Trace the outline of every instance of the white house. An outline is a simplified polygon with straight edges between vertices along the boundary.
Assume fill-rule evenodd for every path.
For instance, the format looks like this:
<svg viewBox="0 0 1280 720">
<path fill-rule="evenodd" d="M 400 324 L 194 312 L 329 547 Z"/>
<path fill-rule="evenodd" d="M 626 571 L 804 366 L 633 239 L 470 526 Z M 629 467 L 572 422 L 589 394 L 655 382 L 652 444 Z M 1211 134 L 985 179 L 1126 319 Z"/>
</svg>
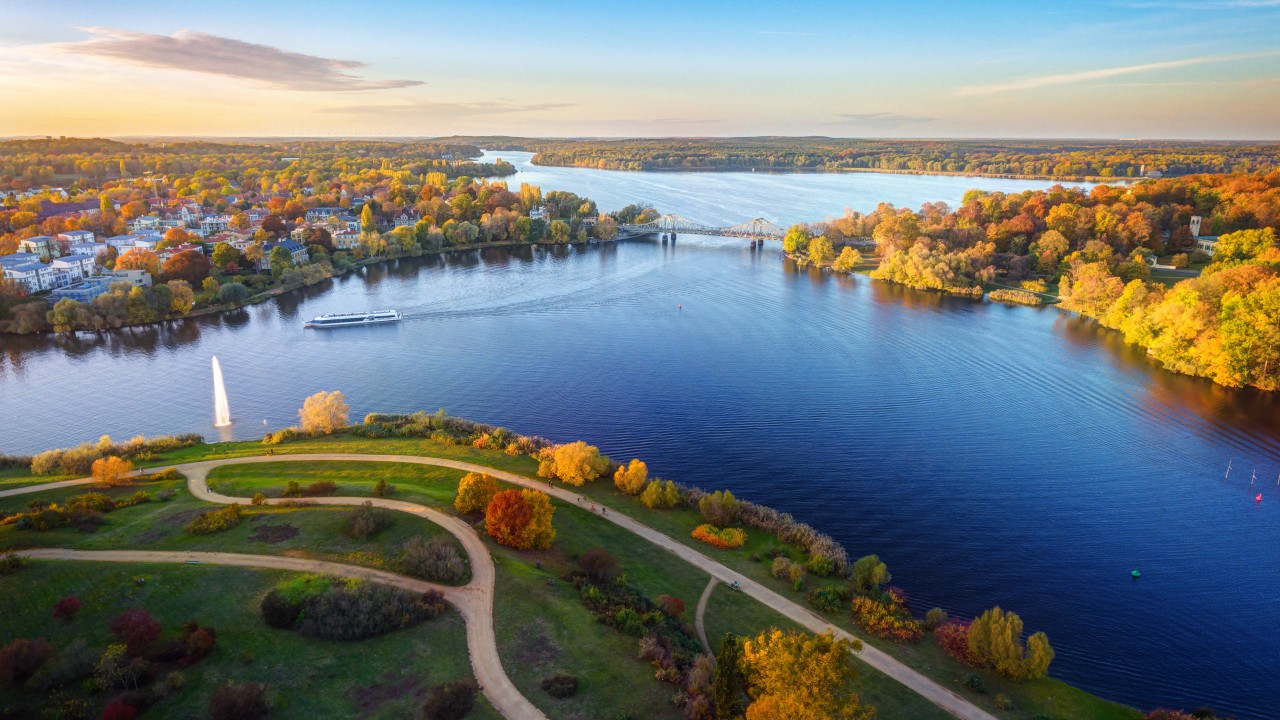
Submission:
<svg viewBox="0 0 1280 720">
<path fill-rule="evenodd" d="M 1216 246 L 1219 236 L 1199 236 L 1195 240 L 1197 250 L 1204 253 L 1210 257 L 1215 255 Z"/>
<path fill-rule="evenodd" d="M 307 210 L 306 215 L 306 220 L 310 222 L 317 222 L 325 220 L 332 216 L 337 216 L 343 214 L 343 209 L 336 207 L 318 207 Z"/>
<path fill-rule="evenodd" d="M 28 262 L 23 264 L 6 264 L 0 267 L 4 278 L 14 280 L 25 286 L 28 292 L 33 293 L 50 289 L 53 278 L 53 271 L 51 266 L 38 262 Z"/>
<path fill-rule="evenodd" d="M 160 228 L 160 217 L 157 215 L 145 215 L 135 218 L 130 224 L 130 230 L 134 232 L 139 232 L 145 230 Z"/>
<path fill-rule="evenodd" d="M 82 230 L 71 230 L 59 234 L 55 237 L 72 244 L 79 243 L 93 243 L 95 240 L 95 235 L 92 231 Z"/>
<path fill-rule="evenodd" d="M 67 287 L 94 275 L 97 266 L 94 257 L 89 255 L 71 255 L 55 259 L 50 263 L 53 271 L 50 287 L 55 288 Z"/>
<path fill-rule="evenodd" d="M 110 246 L 103 242 L 72 242 L 69 247 L 71 253 L 77 255 L 88 255 L 94 257 L 101 257 L 106 255 Z"/>
<path fill-rule="evenodd" d="M 18 245 L 18 252 L 29 253 L 42 257 L 54 257 L 61 253 L 58 243 L 51 237 L 46 236 L 34 236 L 20 241 Z"/>
<path fill-rule="evenodd" d="M 205 236 L 227 230 L 231 221 L 230 215 L 221 214 L 219 215 L 209 215 L 202 218 L 199 225 L 201 234 Z"/>
</svg>

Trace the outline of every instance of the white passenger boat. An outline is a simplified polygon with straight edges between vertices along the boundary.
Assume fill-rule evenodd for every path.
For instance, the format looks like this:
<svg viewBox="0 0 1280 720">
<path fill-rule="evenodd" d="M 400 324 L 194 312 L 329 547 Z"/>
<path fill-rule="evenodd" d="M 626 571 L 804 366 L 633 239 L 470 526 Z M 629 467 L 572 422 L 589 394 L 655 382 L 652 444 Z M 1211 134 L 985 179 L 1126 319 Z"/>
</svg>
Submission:
<svg viewBox="0 0 1280 720">
<path fill-rule="evenodd" d="M 399 311 L 389 310 L 357 313 L 323 314 L 303 324 L 307 328 L 329 328 L 355 326 L 397 322 L 402 319 L 402 315 Z"/>
</svg>

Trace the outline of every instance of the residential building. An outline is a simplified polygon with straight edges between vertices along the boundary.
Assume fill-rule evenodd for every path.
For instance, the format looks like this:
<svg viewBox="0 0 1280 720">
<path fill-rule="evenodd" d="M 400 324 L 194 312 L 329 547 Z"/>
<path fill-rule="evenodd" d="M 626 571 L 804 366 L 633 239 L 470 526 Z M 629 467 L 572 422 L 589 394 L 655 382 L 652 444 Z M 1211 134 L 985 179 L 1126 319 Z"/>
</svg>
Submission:
<svg viewBox="0 0 1280 720">
<path fill-rule="evenodd" d="M 69 250 L 71 254 L 80 255 L 88 255 L 96 258 L 105 256 L 109 250 L 110 246 L 103 242 L 91 242 L 74 242 L 69 245 Z"/>
<path fill-rule="evenodd" d="M 395 227 L 413 226 L 419 220 L 419 214 L 414 208 L 403 208 L 393 219 L 393 223 Z"/>
<path fill-rule="evenodd" d="M 160 216 L 154 215 L 146 215 L 135 218 L 130 224 L 130 230 L 135 233 L 147 230 L 156 229 L 160 227 Z"/>
<path fill-rule="evenodd" d="M 157 257 L 163 262 L 182 252 L 189 251 L 193 251 L 203 253 L 201 246 L 190 243 L 183 243 L 157 252 Z"/>
<path fill-rule="evenodd" d="M 332 233 L 332 236 L 335 249 L 348 251 L 358 246 L 360 233 L 357 229 L 345 228 Z"/>
<path fill-rule="evenodd" d="M 87 304 L 95 298 L 108 292 L 113 279 L 105 277 L 94 277 L 65 287 L 54 289 L 50 295 L 53 302 L 63 299 L 68 299 Z"/>
<path fill-rule="evenodd" d="M 199 224 L 200 232 L 202 236 L 207 236 L 215 233 L 224 231 L 228 229 L 231 219 L 230 215 L 220 214 L 215 215 L 208 215 L 200 219 Z"/>
<path fill-rule="evenodd" d="M 546 220 L 547 216 L 546 205 L 538 206 L 530 209 L 529 216 L 531 220 Z"/>
<path fill-rule="evenodd" d="M 59 245 L 52 237 L 46 236 L 34 236 L 20 241 L 18 245 L 18 251 L 24 253 L 30 253 L 42 258 L 51 257 L 55 257 L 60 254 L 60 249 Z"/>
<path fill-rule="evenodd" d="M 309 256 L 305 246 L 292 240 L 282 240 L 280 241 L 270 242 L 263 244 L 263 257 L 258 266 L 258 270 L 262 271 L 270 268 L 270 256 L 273 250 L 277 247 L 283 247 L 290 253 L 293 264 L 298 265 L 308 262 Z"/>
<path fill-rule="evenodd" d="M 14 280 L 23 285 L 30 294 L 50 289 L 53 279 L 53 271 L 50 265 L 36 261 L 19 264 L 17 263 L 0 265 L 0 271 L 4 278 Z"/>
<path fill-rule="evenodd" d="M 69 255 L 63 257 L 55 258 L 51 263 L 54 273 L 55 287 L 64 287 L 92 276 L 97 272 L 97 265 L 94 255 Z"/>
<path fill-rule="evenodd" d="M 252 208 L 245 212 L 251 223 L 261 223 L 271 212 L 265 208 Z"/>
<path fill-rule="evenodd" d="M 133 286 L 146 287 L 151 287 L 153 280 L 149 272 L 141 270 L 113 270 L 103 274 L 113 281 L 129 281 Z"/>
<path fill-rule="evenodd" d="M 63 240 L 69 243 L 92 243 L 96 240 L 95 235 L 92 231 L 82 230 L 74 230 L 61 233 L 56 236 L 56 239 Z"/>
<path fill-rule="evenodd" d="M 1219 236 L 1200 236 L 1195 238 L 1196 248 L 1199 251 L 1204 253 L 1210 257 L 1215 255 L 1216 246 Z"/>
<path fill-rule="evenodd" d="M 338 207 L 318 207 L 307 210 L 305 218 L 309 222 L 319 222 L 325 220 L 330 217 L 340 215 L 345 211 Z"/>
</svg>

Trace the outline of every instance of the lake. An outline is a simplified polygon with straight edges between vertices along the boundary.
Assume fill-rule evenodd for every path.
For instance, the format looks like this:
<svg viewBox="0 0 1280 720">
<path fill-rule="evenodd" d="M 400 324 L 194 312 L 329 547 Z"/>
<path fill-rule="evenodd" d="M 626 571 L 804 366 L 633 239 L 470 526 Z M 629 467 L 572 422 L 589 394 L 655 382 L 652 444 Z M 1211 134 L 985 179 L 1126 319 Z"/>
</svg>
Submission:
<svg viewBox="0 0 1280 720">
<path fill-rule="evenodd" d="M 653 474 L 737 494 L 789 512 L 840 539 L 854 556 L 878 552 L 919 611 L 935 605 L 966 617 L 997 604 L 1020 613 L 1029 631 L 1045 630 L 1057 651 L 1052 674 L 1108 698 L 1143 707 L 1208 705 L 1241 718 L 1275 717 L 1280 691 L 1272 676 L 1280 660 L 1280 400 L 1163 372 L 1110 332 L 1056 310 L 986 304 L 798 269 L 782 259 L 776 242 L 754 252 L 744 240 L 682 236 L 677 241 L 463 253 L 392 262 L 229 315 L 96 336 L 0 339 L 0 451 L 25 452 L 97 438 L 194 431 L 213 439 L 210 356 L 220 357 L 236 422 L 228 436 L 248 438 L 294 422 L 302 398 L 318 390 L 343 389 L 357 419 L 365 413 L 436 409 L 558 440 L 586 439 L 617 459 L 644 458 Z M 609 210 L 639 200 L 703 223 L 732 223 L 762 215 L 784 225 L 890 201 L 912 207 L 933 199 L 956 203 L 968 186 L 1014 190 L 1048 183 L 927 176 L 618 173 L 528 166 L 528 154 L 497 152 L 526 171 L 510 179 L 579 192 Z M 385 308 L 404 311 L 401 325 L 328 331 L 303 330 L 302 322 L 320 313 Z"/>
</svg>

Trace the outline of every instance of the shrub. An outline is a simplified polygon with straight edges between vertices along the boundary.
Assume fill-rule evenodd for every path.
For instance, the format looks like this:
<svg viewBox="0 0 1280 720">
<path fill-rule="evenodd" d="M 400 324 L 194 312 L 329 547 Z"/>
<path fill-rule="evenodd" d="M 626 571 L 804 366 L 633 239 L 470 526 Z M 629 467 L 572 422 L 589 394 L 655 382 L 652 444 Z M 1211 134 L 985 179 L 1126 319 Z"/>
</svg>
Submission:
<svg viewBox="0 0 1280 720">
<path fill-rule="evenodd" d="M 436 617 L 446 609 L 443 596 L 435 591 L 419 594 L 397 588 L 360 582 L 331 587 L 327 591 L 305 597 L 299 630 L 304 635 L 336 640 L 358 640 L 413 626 Z"/>
<path fill-rule="evenodd" d="M 47 692 L 58 687 L 67 686 L 91 675 L 98 660 L 98 654 L 90 648 L 82 638 L 78 638 L 56 653 L 50 660 L 46 661 L 26 683 L 27 687 L 39 692 Z"/>
<path fill-rule="evenodd" d="M 189 534 L 198 536 L 223 532 L 237 527 L 241 521 L 239 506 L 235 504 L 220 508 L 203 512 L 193 520 L 185 527 L 185 531 Z"/>
<path fill-rule="evenodd" d="M 338 487 L 334 481 L 328 480 L 322 480 L 311 483 L 303 490 L 303 494 L 310 497 L 334 495 L 337 491 Z"/>
<path fill-rule="evenodd" d="M 8 645 L 0 649 L 0 684 L 15 686 L 21 685 L 38 671 L 53 655 L 53 649 L 42 637 L 34 640 L 21 638 L 13 641 Z"/>
<path fill-rule="evenodd" d="M 465 562 L 450 540 L 444 536 L 437 536 L 425 541 L 420 537 L 414 536 L 404 544 L 400 558 L 400 567 L 409 575 L 439 582 L 455 582 L 461 580 L 467 573 Z"/>
<path fill-rule="evenodd" d="M 235 683 L 227 682 L 215 687 L 210 700 L 209 709 L 211 720 L 255 720 L 266 716 L 268 712 L 264 686 L 259 683 Z"/>
<path fill-rule="evenodd" d="M 116 509 L 116 505 L 114 501 L 106 495 L 101 493 L 91 492 L 69 498 L 67 501 L 68 508 L 81 508 L 101 512 L 110 512 Z"/>
<path fill-rule="evenodd" d="M 92 476 L 97 484 L 108 487 L 126 485 L 132 482 L 130 474 L 133 470 L 132 463 L 119 457 L 111 456 L 94 460 L 91 466 Z"/>
<path fill-rule="evenodd" d="M 675 483 L 669 481 L 655 480 L 647 484 L 640 497 L 642 503 L 649 509 L 669 509 L 678 506 L 682 500 L 681 494 Z"/>
<path fill-rule="evenodd" d="M 264 619 L 268 625 L 275 628 L 288 629 L 295 627 L 302 611 L 302 601 L 290 598 L 278 588 L 274 588 L 265 595 L 260 604 L 260 609 Z"/>
<path fill-rule="evenodd" d="M 691 534 L 693 538 L 711 545 L 720 549 L 734 549 L 742 546 L 746 540 L 746 532 L 739 528 L 727 528 L 719 529 L 715 526 L 710 524 L 704 524 L 696 527 Z"/>
<path fill-rule="evenodd" d="M 577 563 L 580 568 L 589 578 L 598 583 L 610 581 L 616 577 L 619 571 L 619 564 L 616 558 L 603 548 L 597 547 L 586 551 L 578 558 Z"/>
<path fill-rule="evenodd" d="M 349 511 L 344 520 L 344 534 L 349 537 L 362 539 L 367 538 L 388 527 L 391 523 L 391 513 L 387 509 L 374 507 L 370 501 L 366 501 L 361 505 Z"/>
<path fill-rule="evenodd" d="M 805 564 L 807 570 L 817 576 L 822 577 L 826 577 L 835 572 L 836 566 L 834 559 L 825 555 L 817 554 L 809 557 Z"/>
<path fill-rule="evenodd" d="M 1024 624 L 1016 613 L 1003 611 L 998 606 L 985 612 L 970 624 L 968 635 L 969 652 L 978 667 L 991 667 L 1001 674 L 1016 681 L 1045 676 L 1055 653 L 1050 646 L 1044 633 L 1036 633 L 1028 638 L 1025 648 L 1021 639 Z"/>
<path fill-rule="evenodd" d="M 258 492 L 254 494 L 251 500 L 251 505 L 256 506 L 262 506 L 267 504 L 267 498 L 262 492 Z"/>
<path fill-rule="evenodd" d="M 146 491 L 140 490 L 134 493 L 129 499 L 128 504 L 132 506 L 146 503 L 151 501 L 152 497 L 150 493 Z"/>
<path fill-rule="evenodd" d="M 1003 289 L 991 290 L 988 296 L 992 301 L 1036 307 L 1044 305 L 1045 302 L 1043 298 L 1033 293 L 1021 290 Z"/>
<path fill-rule="evenodd" d="M 562 699 L 574 696 L 577 692 L 579 684 L 577 677 L 569 674 L 562 673 L 558 673 L 550 677 L 546 678 L 541 681 L 541 688 L 554 698 Z"/>
<path fill-rule="evenodd" d="M 1004 693 L 997 693 L 993 699 L 993 703 L 996 708 L 1000 710 L 1009 710 L 1013 709 L 1013 704 L 1011 699 Z"/>
<path fill-rule="evenodd" d="M 949 619 L 949 615 L 945 611 L 940 608 L 935 607 L 927 611 L 925 618 L 925 627 L 929 630 L 934 630 L 939 627 L 948 623 Z"/>
<path fill-rule="evenodd" d="M 473 709 L 478 689 L 478 685 L 472 680 L 467 679 L 434 685 L 429 690 L 423 706 L 423 712 L 427 720 L 461 720 Z"/>
<path fill-rule="evenodd" d="M 82 606 L 81 602 L 74 596 L 68 596 L 58 600 L 54 606 L 53 613 L 53 617 L 58 620 L 70 620 L 79 612 Z"/>
<path fill-rule="evenodd" d="M 0 556 L 0 576 L 11 574 L 16 572 L 25 566 L 25 559 L 12 552 Z"/>
<path fill-rule="evenodd" d="M 51 449 L 39 453 L 33 457 L 31 461 L 30 470 L 33 475 L 43 475 L 52 474 L 59 470 L 63 451 L 60 449 Z"/>
<path fill-rule="evenodd" d="M 771 574 L 776 578 L 789 581 L 791 568 L 793 563 L 788 557 L 780 555 L 774 558 L 771 564 L 770 569 Z"/>
<path fill-rule="evenodd" d="M 459 512 L 464 514 L 476 512 L 485 512 L 493 498 L 501 489 L 497 481 L 493 476 L 486 473 L 472 473 L 467 474 L 461 479 L 454 503 L 455 509 Z"/>
<path fill-rule="evenodd" d="M 982 677 L 974 673 L 970 673 L 965 678 L 963 682 L 965 687 L 977 693 L 982 694 L 986 694 L 986 687 L 985 682 Z"/>
<path fill-rule="evenodd" d="M 387 483 L 385 479 L 379 479 L 373 488 L 372 493 L 375 497 L 382 498 L 386 498 L 392 496 L 395 492 L 395 486 Z"/>
<path fill-rule="evenodd" d="M 658 604 L 663 613 L 669 617 L 678 619 L 685 613 L 685 606 L 683 601 L 676 597 L 668 595 L 661 595 L 658 599 Z"/>
<path fill-rule="evenodd" d="M 698 508 L 703 517 L 709 522 L 719 528 L 726 528 L 737 522 L 739 511 L 739 503 L 728 490 L 714 492 L 699 499 Z"/>
<path fill-rule="evenodd" d="M 643 490 L 647 482 L 648 473 L 646 464 L 638 459 L 633 459 L 628 465 L 620 466 L 614 476 L 615 486 L 624 493 L 630 495 L 637 495 Z"/>
<path fill-rule="evenodd" d="M 600 453 L 597 447 L 588 445 L 583 440 L 546 449 L 541 453 L 538 475 L 545 478 L 558 478 L 567 485 L 579 486 L 596 479 L 610 467 L 611 461 Z"/>
<path fill-rule="evenodd" d="M 976 663 L 969 649 L 969 623 L 957 621 L 951 621 L 938 626 L 934 631 L 935 642 L 946 652 L 959 662 L 972 666 Z"/>
<path fill-rule="evenodd" d="M 881 600 L 866 596 L 858 596 L 853 599 L 852 610 L 855 621 L 867 632 L 881 638 L 902 642 L 917 642 L 923 637 L 923 627 L 920 622 L 912 618 L 902 602 L 892 593 L 885 593 Z"/>
<path fill-rule="evenodd" d="M 808 602 L 820 611 L 827 613 L 839 613 L 849 601 L 851 596 L 850 592 L 842 586 L 826 586 L 811 590 L 807 596 Z"/>
<path fill-rule="evenodd" d="M 297 481 L 289 480 L 286 484 L 285 488 L 281 493 L 281 497 L 290 498 L 302 497 L 302 489 Z"/>
<path fill-rule="evenodd" d="M 855 591 L 864 594 L 879 590 L 881 586 L 891 581 L 892 577 L 888 571 L 885 563 L 881 562 L 877 555 L 872 554 L 861 558 L 853 564 L 852 579 Z"/>
<path fill-rule="evenodd" d="M 155 620 L 145 608 L 138 607 L 127 610 L 109 623 L 109 629 L 112 635 L 119 641 L 125 644 L 129 657 L 142 657 L 160 636 L 162 628 L 159 622 Z"/>
</svg>

